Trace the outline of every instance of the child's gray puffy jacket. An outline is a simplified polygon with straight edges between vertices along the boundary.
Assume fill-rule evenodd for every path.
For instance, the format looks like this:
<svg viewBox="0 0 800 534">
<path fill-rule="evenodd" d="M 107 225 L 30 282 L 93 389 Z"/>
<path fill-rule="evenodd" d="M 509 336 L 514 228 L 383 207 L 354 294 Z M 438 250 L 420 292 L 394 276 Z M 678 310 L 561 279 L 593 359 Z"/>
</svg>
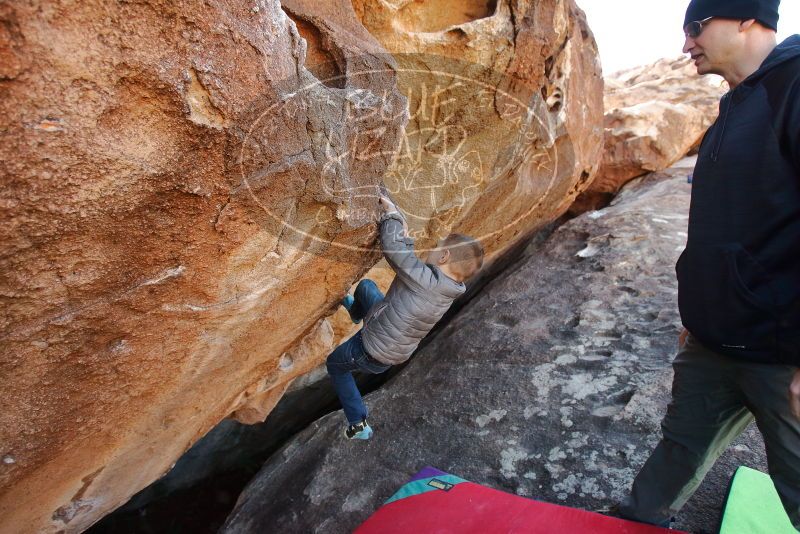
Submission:
<svg viewBox="0 0 800 534">
<path fill-rule="evenodd" d="M 397 275 L 383 301 L 373 306 L 366 315 L 362 335 L 364 346 L 370 357 L 384 364 L 395 365 L 402 363 L 408 359 L 423 339 L 449 308 L 454 300 L 466 290 L 465 285 L 455 281 L 441 272 L 437 267 L 423 263 L 414 253 L 413 240 L 404 236 L 402 217 L 396 212 L 384 215 L 380 227 L 381 244 L 385 258 Z"/>
</svg>

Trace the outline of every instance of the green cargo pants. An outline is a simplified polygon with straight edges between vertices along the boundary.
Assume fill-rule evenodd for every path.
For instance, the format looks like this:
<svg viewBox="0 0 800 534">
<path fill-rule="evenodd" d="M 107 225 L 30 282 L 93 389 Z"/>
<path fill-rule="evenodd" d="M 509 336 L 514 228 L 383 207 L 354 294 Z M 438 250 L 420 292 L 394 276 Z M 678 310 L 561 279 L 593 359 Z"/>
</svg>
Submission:
<svg viewBox="0 0 800 534">
<path fill-rule="evenodd" d="M 662 424 L 663 437 L 634 481 L 631 494 L 620 506 L 620 514 L 631 519 L 653 524 L 662 524 L 677 513 L 695 491 L 720 454 L 754 419 L 765 441 L 769 471 L 784 506 L 794 526 L 800 530 L 800 421 L 790 412 L 789 387 L 795 367 L 752 363 L 735 360 L 708 350 L 690 335 L 672 364 L 675 372 L 672 390 L 672 400 Z"/>
</svg>

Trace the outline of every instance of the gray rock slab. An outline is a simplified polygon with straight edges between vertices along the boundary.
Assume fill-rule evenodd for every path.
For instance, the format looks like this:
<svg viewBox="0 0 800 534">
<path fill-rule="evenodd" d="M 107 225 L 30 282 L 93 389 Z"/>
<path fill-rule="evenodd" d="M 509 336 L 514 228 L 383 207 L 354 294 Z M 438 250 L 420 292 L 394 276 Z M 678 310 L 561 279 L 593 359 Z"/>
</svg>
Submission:
<svg viewBox="0 0 800 534">
<path fill-rule="evenodd" d="M 243 493 L 221 532 L 351 532 L 417 471 L 428 464 L 470 480 L 522 496 L 589 510 L 603 510 L 621 498 L 660 437 L 660 423 L 670 396 L 671 368 L 680 329 L 674 264 L 685 243 L 690 189 L 684 167 L 640 179 L 629 184 L 606 210 L 587 213 L 562 225 L 545 242 L 532 244 L 421 349 L 404 371 L 367 399 L 376 436 L 369 442 L 348 442 L 342 434 L 345 417 L 338 411 L 315 422 L 271 458 Z M 765 469 L 762 439 L 752 427 L 729 449 L 680 516 L 677 527 L 697 532 L 714 532 L 730 476 L 740 463 Z"/>
</svg>

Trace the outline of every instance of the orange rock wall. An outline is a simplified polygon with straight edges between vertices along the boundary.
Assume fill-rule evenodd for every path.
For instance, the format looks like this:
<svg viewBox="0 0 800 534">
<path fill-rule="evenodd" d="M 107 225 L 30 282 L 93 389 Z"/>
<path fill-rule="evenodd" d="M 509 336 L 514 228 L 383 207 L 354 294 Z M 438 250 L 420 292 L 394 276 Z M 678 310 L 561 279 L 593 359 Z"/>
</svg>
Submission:
<svg viewBox="0 0 800 534">
<path fill-rule="evenodd" d="M 444 1 L 402 3 L 413 12 L 401 19 L 414 27 L 392 32 L 369 0 L 328 2 L 262 0 L 246 4 L 210 1 L 117 3 L 90 0 L 0 5 L 0 154 L 4 163 L 0 205 L 0 314 L 0 532 L 80 532 L 165 472 L 190 445 L 227 415 L 251 422 L 263 419 L 292 380 L 320 363 L 341 332 L 328 319 L 345 291 L 377 261 L 373 217 L 378 183 L 392 184 L 404 210 L 414 212 L 421 244 L 432 244 L 440 233 L 455 229 L 480 236 L 492 256 L 524 234 L 562 214 L 599 164 L 602 83 L 593 39 L 575 3 L 566 0 L 477 2 L 462 14 Z M 461 59 L 479 67 L 468 80 L 505 84 L 510 95 L 526 95 L 524 116 L 503 117 L 496 90 L 487 109 L 502 117 L 480 126 L 492 113 L 472 117 L 475 87 L 456 90 L 452 120 L 465 132 L 462 174 L 475 180 L 470 190 L 447 183 L 428 196 L 399 185 L 407 174 L 397 148 L 420 124 L 414 113 L 414 80 L 404 76 L 404 52 Z M 415 162 L 423 176 L 434 176 L 442 153 L 433 150 L 434 157 Z M 431 135 L 415 148 L 436 145 Z M 514 146 L 514 157 L 501 154 Z"/>
</svg>

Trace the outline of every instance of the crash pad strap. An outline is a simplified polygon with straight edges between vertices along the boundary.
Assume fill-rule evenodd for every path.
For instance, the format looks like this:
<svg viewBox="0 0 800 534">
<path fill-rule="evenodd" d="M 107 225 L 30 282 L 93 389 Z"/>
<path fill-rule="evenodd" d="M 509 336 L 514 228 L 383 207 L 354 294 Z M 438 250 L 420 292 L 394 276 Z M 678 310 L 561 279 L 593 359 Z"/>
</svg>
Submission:
<svg viewBox="0 0 800 534">
<path fill-rule="evenodd" d="M 446 474 L 414 480 L 404 485 L 391 497 L 384 503 L 387 504 L 409 497 L 426 493 L 432 491 L 447 491 L 456 485 L 467 481 L 454 475 Z"/>
</svg>

